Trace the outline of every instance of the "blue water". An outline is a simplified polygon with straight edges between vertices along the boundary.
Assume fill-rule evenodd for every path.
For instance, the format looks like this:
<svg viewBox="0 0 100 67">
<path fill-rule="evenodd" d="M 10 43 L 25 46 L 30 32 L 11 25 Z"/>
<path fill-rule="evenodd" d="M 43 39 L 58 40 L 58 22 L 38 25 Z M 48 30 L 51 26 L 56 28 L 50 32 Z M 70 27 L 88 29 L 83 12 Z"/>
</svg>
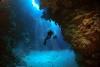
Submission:
<svg viewBox="0 0 100 67">
<path fill-rule="evenodd" d="M 32 66 L 33 67 L 77 67 L 75 60 L 75 56 L 73 52 L 74 51 L 66 50 L 61 50 L 59 51 L 33 51 L 29 54 L 26 56 L 21 58 L 27 63 L 27 65 L 30 67 Z"/>
<path fill-rule="evenodd" d="M 16 44 L 17 44 L 16 48 L 13 49 L 14 54 L 18 57 L 23 61 L 22 65 L 18 65 L 15 67 L 78 67 L 78 66 L 75 60 L 76 57 L 74 51 L 68 47 L 71 47 L 68 45 L 71 45 L 67 43 L 63 40 L 63 36 L 62 35 L 60 26 L 57 24 L 54 23 L 56 22 L 51 19 L 49 20 L 44 20 L 46 19 L 42 18 L 43 12 L 45 9 L 40 9 L 40 6 L 39 5 L 41 1 L 39 0 L 17 0 L 14 5 L 14 3 L 13 2 L 13 6 L 15 10 L 16 16 L 16 22 L 17 20 L 16 24 L 18 25 L 17 28 L 17 35 L 18 35 Z M 44 40 L 45 39 L 48 32 L 48 30 L 52 30 L 54 34 L 53 35 L 50 39 L 47 40 L 47 44 L 45 45 L 43 44 Z M 58 37 L 55 39 L 52 37 L 54 36 L 56 35 Z"/>
</svg>

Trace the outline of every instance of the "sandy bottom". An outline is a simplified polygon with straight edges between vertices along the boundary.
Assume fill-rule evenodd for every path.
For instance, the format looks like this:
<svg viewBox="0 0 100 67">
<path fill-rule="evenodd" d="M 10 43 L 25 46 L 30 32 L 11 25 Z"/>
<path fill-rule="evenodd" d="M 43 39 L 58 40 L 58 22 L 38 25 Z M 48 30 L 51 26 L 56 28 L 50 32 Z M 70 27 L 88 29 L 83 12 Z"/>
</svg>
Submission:
<svg viewBox="0 0 100 67">
<path fill-rule="evenodd" d="M 69 50 L 61 50 L 57 51 L 33 51 L 21 58 L 25 63 L 27 65 L 22 67 L 78 67 L 78 66 L 75 60 L 75 55 L 73 51 Z M 20 67 L 19 65 L 18 67 Z"/>
</svg>

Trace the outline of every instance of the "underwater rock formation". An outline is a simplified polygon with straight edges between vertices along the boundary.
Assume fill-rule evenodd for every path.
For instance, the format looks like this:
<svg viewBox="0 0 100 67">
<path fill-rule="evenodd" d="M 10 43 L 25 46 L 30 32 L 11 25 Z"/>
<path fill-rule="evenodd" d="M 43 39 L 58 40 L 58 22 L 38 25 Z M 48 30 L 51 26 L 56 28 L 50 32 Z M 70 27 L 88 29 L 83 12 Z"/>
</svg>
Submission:
<svg viewBox="0 0 100 67">
<path fill-rule="evenodd" d="M 100 9 L 99 0 L 62 0 L 64 1 L 60 0 L 50 0 L 46 1 L 48 0 L 43 0 L 43 3 L 41 4 L 41 8 L 47 7 L 48 9 L 48 11 L 43 14 L 46 14 L 42 17 L 44 17 L 48 20 L 50 18 L 51 18 L 56 21 L 57 21 L 59 25 L 60 25 L 62 29 L 63 35 L 66 41 L 71 43 L 73 47 L 76 51 L 78 53 L 78 57 L 77 61 L 78 60 L 81 65 L 82 63 L 82 67 L 99 67 L 99 65 L 100 61 L 97 59 L 100 59 L 100 41 L 99 43 L 100 39 Z M 46 15 L 47 13 L 49 16 L 49 17 Z"/>
<path fill-rule="evenodd" d="M 100 59 L 100 27 L 100 4 L 99 0 L 62 0 L 40 0 L 44 2 L 42 3 L 41 4 L 41 8 L 48 8 L 47 11 L 44 12 L 45 15 L 42 17 L 45 17 L 47 19 L 53 19 L 53 20 L 58 22 L 62 29 L 63 35 L 66 41 L 72 44 L 74 50 L 75 48 L 76 52 L 77 54 L 78 52 L 77 60 L 81 65 L 82 63 L 82 67 L 99 67 Z M 11 37 L 16 39 L 16 36 L 18 35 L 14 34 L 14 31 L 12 32 L 9 31 L 9 27 L 9 23 L 5 23 L 9 21 L 8 18 L 7 14 L 9 14 L 10 13 L 4 14 L 6 13 L 5 11 L 7 11 L 8 13 L 9 8 L 8 10 L 9 6 L 7 5 L 7 1 L 11 1 L 9 0 L 1 0 L 0 5 L 0 37 L 0 50 L 4 51 L 2 52 L 0 52 L 0 57 L 2 57 L 2 59 L 0 59 L 4 63 L 0 63 L 1 67 L 6 67 L 6 63 L 10 64 L 14 63 L 13 66 L 14 67 L 14 65 L 17 63 L 14 61 L 10 61 L 12 62 L 8 61 L 14 59 L 12 55 L 12 51 L 4 44 L 6 43 L 4 39 L 2 42 L 2 39 L 8 35 L 12 35 L 13 33 L 14 37 L 13 36 Z M 5 24 L 1 24 L 2 21 Z M 14 7 L 16 8 L 15 12 L 18 8 Z M 2 4 L 3 8 L 1 6 Z M 4 25 L 7 24 L 8 24 L 8 25 Z M 11 39 L 6 39 L 9 40 Z M 2 11 L 3 9 L 4 11 Z M 3 18 L 5 19 L 2 19 Z"/>
<path fill-rule="evenodd" d="M 9 16 L 9 11 L 7 9 L 3 8 L 1 8 L 0 11 L 0 66 L 3 67 L 8 67 L 6 66 L 11 67 L 13 67 L 17 64 L 15 64 L 17 60 L 15 58 L 13 55 L 12 50 L 9 44 L 11 44 L 12 39 L 10 38 L 12 37 L 8 37 L 12 34 L 11 33 L 9 30 L 10 30 L 10 25 L 11 27 L 9 18 L 10 14 Z M 1 5 L 0 4 L 0 6 L 1 6 Z M 13 61 L 10 61 L 11 60 Z"/>
</svg>

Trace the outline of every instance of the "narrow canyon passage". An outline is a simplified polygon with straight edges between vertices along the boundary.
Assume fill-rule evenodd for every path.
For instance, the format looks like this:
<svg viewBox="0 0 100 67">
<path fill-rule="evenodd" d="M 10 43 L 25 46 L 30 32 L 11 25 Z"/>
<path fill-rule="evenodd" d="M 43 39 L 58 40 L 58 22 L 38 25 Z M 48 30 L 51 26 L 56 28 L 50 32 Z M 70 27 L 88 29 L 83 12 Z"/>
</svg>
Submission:
<svg viewBox="0 0 100 67">
<path fill-rule="evenodd" d="M 40 10 L 39 5 L 41 1 L 37 0 L 23 1 L 25 0 L 18 0 L 18 4 L 19 3 L 24 5 L 20 7 L 19 11 L 22 11 L 21 16 L 20 13 L 21 12 L 15 12 L 17 13 L 16 17 L 18 20 L 19 18 L 22 23 L 22 25 L 25 27 L 22 27 L 20 22 L 17 24 L 19 25 L 17 29 L 21 34 L 19 37 L 20 40 L 17 40 L 17 44 L 16 48 L 13 49 L 14 54 L 20 58 L 24 63 L 24 64 L 20 65 L 22 66 L 17 65 L 16 67 L 21 67 L 21 66 L 26 67 L 78 67 L 77 62 L 75 60 L 75 56 L 76 58 L 74 51 L 71 49 L 70 48 L 69 44 L 64 41 L 63 38 L 61 31 L 61 29 L 59 25 L 55 23 L 56 22 L 51 19 L 49 20 L 45 20 L 43 17 L 42 19 L 43 11 L 45 11 L 45 9 L 41 9 Z M 52 31 L 52 33 L 50 34 L 47 32 Z M 24 13 L 28 15 L 27 16 L 25 15 L 24 14 Z M 21 31 L 21 32 L 19 31 L 20 29 Z M 22 38 L 20 37 L 21 35 L 22 37 Z M 45 40 L 45 45 L 44 43 Z M 20 15 L 20 17 L 18 16 Z M 24 33 L 23 31 L 24 29 Z M 30 19 L 32 20 L 29 20 Z"/>
</svg>

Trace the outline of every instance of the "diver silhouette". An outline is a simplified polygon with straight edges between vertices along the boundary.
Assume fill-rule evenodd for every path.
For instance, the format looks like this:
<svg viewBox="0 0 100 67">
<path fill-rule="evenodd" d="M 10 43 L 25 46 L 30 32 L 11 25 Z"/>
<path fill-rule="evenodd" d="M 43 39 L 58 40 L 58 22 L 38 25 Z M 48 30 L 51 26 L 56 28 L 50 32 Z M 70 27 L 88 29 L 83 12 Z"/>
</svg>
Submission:
<svg viewBox="0 0 100 67">
<path fill-rule="evenodd" d="M 45 39 L 44 40 L 44 45 L 46 45 L 48 38 L 49 40 L 52 36 L 54 39 L 57 38 L 57 36 L 53 34 L 55 33 L 51 30 L 49 30 Z"/>
</svg>

